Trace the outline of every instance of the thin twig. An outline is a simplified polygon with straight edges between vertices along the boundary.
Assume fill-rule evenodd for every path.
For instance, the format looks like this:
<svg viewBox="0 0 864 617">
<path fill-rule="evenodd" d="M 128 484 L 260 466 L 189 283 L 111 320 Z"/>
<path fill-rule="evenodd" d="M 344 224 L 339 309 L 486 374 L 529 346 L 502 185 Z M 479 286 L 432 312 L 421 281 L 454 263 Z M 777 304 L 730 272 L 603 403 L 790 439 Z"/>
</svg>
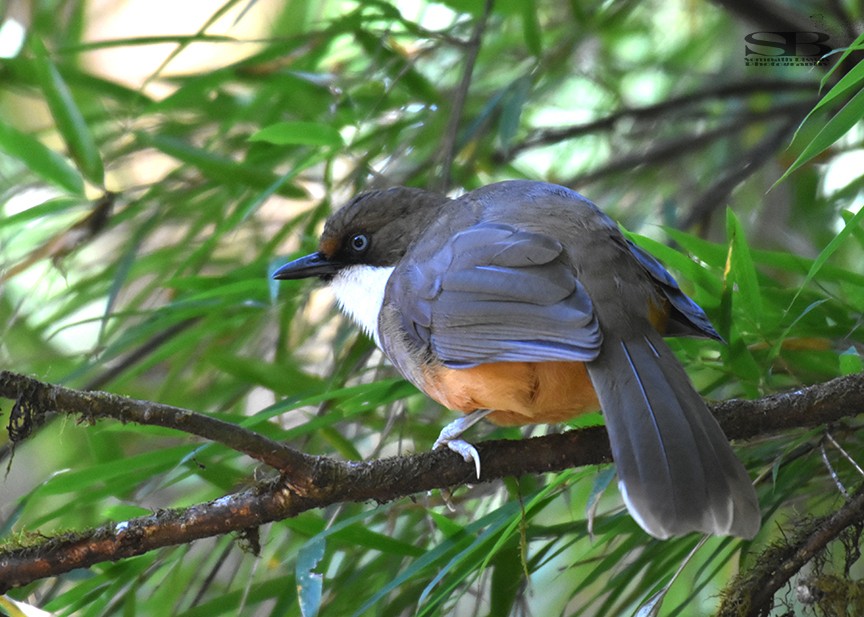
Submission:
<svg viewBox="0 0 864 617">
<path fill-rule="evenodd" d="M 844 498 L 848 500 L 849 498 L 849 494 L 839 477 L 836 471 L 830 461 L 824 446 L 824 440 L 819 446 L 822 460 L 837 488 Z"/>
<path fill-rule="evenodd" d="M 438 192 L 445 193 L 449 190 L 451 179 L 451 168 L 456 155 L 457 138 L 468 91 L 470 87 L 474 68 L 481 45 L 483 34 L 494 4 L 494 0 L 485 0 L 483 13 L 476 23 L 472 34 L 466 46 L 466 52 L 465 65 L 460 83 L 453 95 L 448 125 L 441 143 L 440 153 L 440 174 L 434 187 Z"/>
<path fill-rule="evenodd" d="M 771 0 L 713 0 L 729 12 L 749 21 L 756 26 L 772 31 L 806 32 L 812 29 L 812 23 L 800 12 L 794 9 L 794 5 L 790 6 Z"/>
<path fill-rule="evenodd" d="M 835 440 L 829 431 L 826 430 L 825 437 L 857 471 L 860 475 L 864 476 L 864 470 L 852 456 Z"/>
<path fill-rule="evenodd" d="M 500 163 L 509 161 L 524 150 L 555 144 L 584 135 L 611 130 L 624 120 L 651 120 L 678 112 L 682 109 L 707 100 L 746 96 L 761 92 L 795 91 L 816 92 L 818 88 L 818 82 L 810 80 L 806 81 L 792 80 L 764 80 L 739 82 L 721 85 L 667 99 L 658 103 L 641 107 L 620 110 L 593 121 L 572 126 L 537 129 L 522 141 L 509 147 L 507 152 L 497 152 L 493 157 L 494 161 Z"/>
<path fill-rule="evenodd" d="M 194 317 L 177 323 L 156 334 L 131 352 L 115 365 L 109 367 L 86 383 L 82 389 L 86 391 L 96 390 L 111 382 L 128 369 L 145 359 L 163 344 L 172 338 L 198 322 L 200 318 Z M 46 413 L 34 417 L 31 429 L 31 435 L 44 426 L 52 417 L 53 413 Z M 14 452 L 15 442 L 9 441 L 0 446 L 0 464 Z"/>
<path fill-rule="evenodd" d="M 802 117 L 790 114 L 788 120 L 779 128 L 770 134 L 752 148 L 739 157 L 734 169 L 729 170 L 698 197 L 694 201 L 688 213 L 679 226 L 683 229 L 689 229 L 697 224 L 706 227 L 708 221 L 715 210 L 726 205 L 726 201 L 734 190 L 738 186 L 765 164 L 772 159 L 772 155 L 784 144 Z"/>
<path fill-rule="evenodd" d="M 792 539 L 780 546 L 771 546 L 755 559 L 755 567 L 730 584 L 717 613 L 717 617 L 728 617 L 744 615 L 751 617 L 762 617 L 770 614 L 775 593 L 783 587 L 809 562 L 821 553 L 829 543 L 837 539 L 848 527 L 864 523 L 864 488 L 861 488 L 838 510 L 830 515 L 810 521 L 798 529 Z"/>
<path fill-rule="evenodd" d="M 721 125 L 716 128 L 697 135 L 685 135 L 662 143 L 647 151 L 617 158 L 613 161 L 597 169 L 581 174 L 561 183 L 567 186 L 578 187 L 598 181 L 610 175 L 648 165 L 656 166 L 690 154 L 718 140 L 740 132 L 752 124 L 777 117 L 801 118 L 812 106 L 813 101 L 803 101 L 775 107 L 769 110 L 744 114 Z"/>
<path fill-rule="evenodd" d="M 222 444 L 236 451 L 244 453 L 281 471 L 290 477 L 292 484 L 299 488 L 308 486 L 318 459 L 310 456 L 237 425 L 185 409 L 152 402 L 133 399 L 106 392 L 83 391 L 45 383 L 10 371 L 0 371 L 0 396 L 17 400 L 10 419 L 20 425 L 14 428 L 24 433 L 20 438 L 13 435 L 13 442 L 28 436 L 31 423 L 38 424 L 41 417 L 53 413 L 78 414 L 88 420 L 111 418 L 119 421 L 172 428 Z M 16 419 L 15 409 L 23 410 Z"/>
</svg>

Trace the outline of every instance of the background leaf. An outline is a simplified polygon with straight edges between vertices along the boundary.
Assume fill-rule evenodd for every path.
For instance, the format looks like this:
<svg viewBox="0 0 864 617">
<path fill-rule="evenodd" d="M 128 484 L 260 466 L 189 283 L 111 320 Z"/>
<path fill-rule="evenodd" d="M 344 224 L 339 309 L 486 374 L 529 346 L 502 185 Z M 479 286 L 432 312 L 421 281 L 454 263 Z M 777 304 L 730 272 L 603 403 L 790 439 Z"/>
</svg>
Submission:
<svg viewBox="0 0 864 617">
<path fill-rule="evenodd" d="M 250 137 L 250 141 L 263 141 L 277 145 L 285 145 L 289 144 L 327 146 L 338 147 L 342 145 L 342 138 L 337 130 L 327 125 L 309 122 L 283 122 L 265 127 L 255 133 Z"/>
<path fill-rule="evenodd" d="M 63 138 L 73 159 L 84 177 L 97 186 L 101 186 L 104 181 L 104 171 L 101 156 L 92 133 L 63 78 L 51 60 L 42 42 L 37 38 L 32 38 L 31 45 L 34 56 L 34 72 L 56 124 L 57 129 Z"/>
<path fill-rule="evenodd" d="M 363 190 L 400 184 L 456 194 L 504 179 L 550 180 L 578 190 L 629 231 L 631 240 L 661 259 L 727 340 L 667 339 L 702 395 L 713 401 L 788 392 L 862 369 L 864 258 L 860 42 L 857 8 L 821 0 L 782 8 L 782 20 L 830 35 L 828 66 L 745 66 L 744 47 L 773 58 L 779 49 L 747 43 L 747 33 L 779 31 L 773 3 L 667 3 L 449 0 L 445 2 L 335 1 L 176 3 L 168 13 L 143 0 L 114 3 L 36 0 L 27 4 L 27 44 L 17 56 L 0 61 L 0 365 L 48 381 L 186 407 L 262 433 L 312 455 L 367 461 L 427 450 L 453 414 L 430 401 L 395 373 L 370 342 L 334 311 L 332 297 L 315 282 L 271 282 L 274 267 L 315 249 L 325 216 Z M 734 445 L 756 483 L 766 523 L 752 543 L 711 538 L 672 581 L 697 539 L 652 540 L 626 513 L 610 466 L 536 475 L 375 503 L 340 503 L 232 536 L 212 537 L 32 583 L 8 595 L 60 615 L 320 615 L 561 615 L 585 617 L 634 614 L 665 589 L 660 616 L 712 614 L 739 571 L 751 573 L 770 546 L 789 540 L 801 519 L 832 513 L 842 501 L 835 481 L 857 488 L 861 477 L 845 456 L 828 447 L 829 470 L 820 452 L 825 427 L 766 435 Z M 108 422 L 87 424 L 56 418 L 12 450 L 0 436 L 0 528 L 7 546 L 123 520 L 137 514 L 204 503 L 272 478 L 274 472 L 229 449 L 176 431 Z M 810 569 L 858 583 L 860 565 L 835 541 Z M 864 460 L 864 431 L 853 418 L 830 431 L 853 461 Z M 483 423 L 470 431 L 469 440 L 514 439 L 569 427 L 506 428 Z M 791 585 L 773 600 L 793 613 L 829 612 L 825 606 L 802 605 Z M 575 418 L 569 428 L 602 424 L 601 413 Z"/>
<path fill-rule="evenodd" d="M 0 147 L 8 154 L 22 161 L 31 172 L 73 194 L 82 195 L 84 191 L 83 183 L 81 177 L 67 162 L 63 157 L 45 146 L 35 138 L 0 122 Z"/>
</svg>

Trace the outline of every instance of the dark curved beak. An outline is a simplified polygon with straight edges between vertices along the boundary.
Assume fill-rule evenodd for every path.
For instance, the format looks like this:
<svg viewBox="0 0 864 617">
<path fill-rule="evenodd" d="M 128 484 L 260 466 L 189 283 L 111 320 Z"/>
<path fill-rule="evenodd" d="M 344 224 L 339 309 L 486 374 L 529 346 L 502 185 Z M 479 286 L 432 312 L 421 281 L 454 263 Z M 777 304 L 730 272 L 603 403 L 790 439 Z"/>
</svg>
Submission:
<svg viewBox="0 0 864 617">
<path fill-rule="evenodd" d="M 280 267 L 273 273 L 272 278 L 279 280 L 290 280 L 301 279 L 315 276 L 322 277 L 331 277 L 337 273 L 341 267 L 340 263 L 328 260 L 322 253 L 317 252 L 294 260 Z"/>
</svg>

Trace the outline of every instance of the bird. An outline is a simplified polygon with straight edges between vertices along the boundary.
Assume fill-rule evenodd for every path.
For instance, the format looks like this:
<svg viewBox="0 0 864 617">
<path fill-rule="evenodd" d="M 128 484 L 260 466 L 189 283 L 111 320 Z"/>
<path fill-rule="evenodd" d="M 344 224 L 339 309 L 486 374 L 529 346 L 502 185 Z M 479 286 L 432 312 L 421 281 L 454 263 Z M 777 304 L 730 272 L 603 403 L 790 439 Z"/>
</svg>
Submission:
<svg viewBox="0 0 864 617">
<path fill-rule="evenodd" d="M 701 308 L 681 290 L 675 279 L 654 257 L 628 240 L 615 222 L 584 196 L 564 186 L 530 180 L 510 180 L 483 186 L 455 198 L 418 188 L 395 187 L 361 193 L 327 218 L 316 251 L 280 266 L 271 276 L 279 281 L 316 277 L 332 288 L 339 308 L 374 340 L 399 373 L 437 403 L 465 415 L 444 427 L 434 447 L 448 447 L 481 470 L 478 450 L 460 436 L 481 418 L 503 426 L 561 423 L 587 412 L 602 410 L 623 501 L 634 521 L 651 536 L 661 539 L 693 533 L 753 538 L 761 526 L 759 504 L 753 484 L 717 422 L 663 337 L 686 336 L 722 340 Z"/>
</svg>

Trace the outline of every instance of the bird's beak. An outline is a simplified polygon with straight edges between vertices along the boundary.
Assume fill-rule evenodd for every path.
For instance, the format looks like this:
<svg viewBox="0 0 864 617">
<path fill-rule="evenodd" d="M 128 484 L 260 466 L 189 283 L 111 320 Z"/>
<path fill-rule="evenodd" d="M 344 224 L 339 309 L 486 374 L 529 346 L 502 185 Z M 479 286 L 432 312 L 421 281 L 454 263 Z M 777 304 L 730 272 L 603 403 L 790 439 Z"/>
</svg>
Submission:
<svg viewBox="0 0 864 617">
<path fill-rule="evenodd" d="M 315 276 L 322 277 L 331 277 L 339 271 L 341 264 L 337 262 L 329 260 L 320 252 L 316 252 L 294 260 L 280 267 L 273 273 L 272 278 L 279 280 L 292 280 L 306 278 Z"/>
</svg>

